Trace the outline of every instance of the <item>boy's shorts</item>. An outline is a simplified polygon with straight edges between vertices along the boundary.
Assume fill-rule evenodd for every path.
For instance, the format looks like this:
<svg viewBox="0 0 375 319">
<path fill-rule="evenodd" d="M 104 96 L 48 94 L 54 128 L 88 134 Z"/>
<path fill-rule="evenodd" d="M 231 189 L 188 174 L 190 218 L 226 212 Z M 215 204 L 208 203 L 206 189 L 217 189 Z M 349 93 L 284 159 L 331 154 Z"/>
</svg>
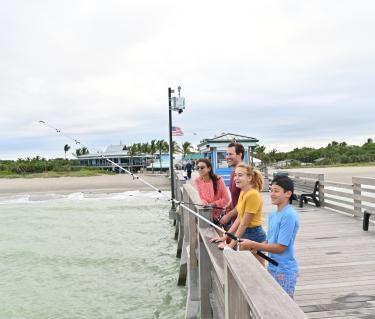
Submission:
<svg viewBox="0 0 375 319">
<path fill-rule="evenodd" d="M 268 270 L 268 271 L 271 275 L 279 284 L 289 296 L 293 299 L 294 297 L 295 288 L 297 279 L 297 273 L 293 272 L 281 272 L 283 271 L 277 272 L 273 271 L 269 269 Z"/>
</svg>

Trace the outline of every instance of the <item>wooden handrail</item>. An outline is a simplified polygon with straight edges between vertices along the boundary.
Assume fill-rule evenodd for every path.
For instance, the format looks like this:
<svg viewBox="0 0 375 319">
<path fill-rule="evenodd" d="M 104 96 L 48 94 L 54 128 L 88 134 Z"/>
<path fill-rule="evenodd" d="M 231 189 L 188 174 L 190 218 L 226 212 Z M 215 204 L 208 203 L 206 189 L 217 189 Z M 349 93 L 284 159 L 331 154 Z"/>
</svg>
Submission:
<svg viewBox="0 0 375 319">
<path fill-rule="evenodd" d="M 249 252 L 224 251 L 224 267 L 226 292 L 225 297 L 225 318 L 246 318 L 263 319 L 270 318 L 289 319 L 308 318 L 298 306 L 273 279 L 255 257 Z M 238 300 L 243 300 L 247 302 L 238 303 Z"/>
</svg>

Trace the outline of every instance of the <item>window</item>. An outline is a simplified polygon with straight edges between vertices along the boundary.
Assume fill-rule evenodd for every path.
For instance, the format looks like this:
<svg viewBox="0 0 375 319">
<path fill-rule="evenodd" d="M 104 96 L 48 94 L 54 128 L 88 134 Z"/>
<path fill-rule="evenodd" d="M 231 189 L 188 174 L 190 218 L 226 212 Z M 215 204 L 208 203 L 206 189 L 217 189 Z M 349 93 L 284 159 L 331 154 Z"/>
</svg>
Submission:
<svg viewBox="0 0 375 319">
<path fill-rule="evenodd" d="M 221 152 L 217 152 L 217 168 L 227 168 L 228 166 L 228 164 L 226 158 L 226 152 L 220 151 Z"/>
</svg>

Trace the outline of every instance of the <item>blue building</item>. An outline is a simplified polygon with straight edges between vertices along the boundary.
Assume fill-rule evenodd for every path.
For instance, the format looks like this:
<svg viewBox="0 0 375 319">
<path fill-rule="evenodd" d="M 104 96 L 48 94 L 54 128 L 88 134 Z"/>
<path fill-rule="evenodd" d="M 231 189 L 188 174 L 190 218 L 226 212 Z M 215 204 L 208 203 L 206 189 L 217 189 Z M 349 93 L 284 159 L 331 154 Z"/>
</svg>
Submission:
<svg viewBox="0 0 375 319">
<path fill-rule="evenodd" d="M 249 163 L 253 164 L 253 154 L 256 143 L 260 141 L 255 138 L 246 136 L 229 133 L 222 133 L 222 134 L 213 138 L 209 139 L 203 139 L 198 146 L 199 152 L 203 154 L 205 158 L 209 158 L 212 163 L 213 169 L 216 174 L 222 176 L 227 186 L 229 185 L 230 176 L 232 169 L 227 165 L 226 157 L 227 147 L 229 143 L 234 142 L 240 143 L 244 146 L 245 150 L 244 159 L 244 163 L 249 164 Z"/>
</svg>

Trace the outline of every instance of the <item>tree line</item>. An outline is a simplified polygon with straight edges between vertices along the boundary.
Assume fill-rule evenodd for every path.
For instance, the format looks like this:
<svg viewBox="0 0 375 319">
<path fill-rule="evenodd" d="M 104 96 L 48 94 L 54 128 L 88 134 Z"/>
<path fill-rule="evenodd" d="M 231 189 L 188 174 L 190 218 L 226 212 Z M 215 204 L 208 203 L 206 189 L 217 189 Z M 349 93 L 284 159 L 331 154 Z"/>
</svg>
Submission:
<svg viewBox="0 0 375 319">
<path fill-rule="evenodd" d="M 300 148 L 296 148 L 288 152 L 279 152 L 275 149 L 266 152 L 266 146 L 256 145 L 254 152 L 256 157 L 266 164 L 270 164 L 286 160 L 293 160 L 290 166 L 298 166 L 302 163 L 306 163 L 322 165 L 328 165 L 354 163 L 375 162 L 375 144 L 373 138 L 368 138 L 366 142 L 362 145 L 349 145 L 345 142 L 341 142 L 333 141 L 324 147 L 318 148 L 304 147 Z M 4 175 L 38 173 L 53 171 L 58 172 L 66 172 L 82 169 L 76 166 L 74 160 L 66 160 L 66 153 L 70 150 L 70 145 L 64 145 L 65 159 L 61 158 L 53 159 L 46 159 L 39 156 L 24 159 L 20 158 L 15 161 L 0 161 L 0 174 Z M 161 162 L 161 154 L 169 151 L 169 144 L 164 140 L 152 140 L 151 142 L 143 143 L 136 143 L 128 146 L 124 145 L 124 150 L 127 150 L 129 156 L 143 155 L 153 155 L 158 154 Z M 184 157 L 193 152 L 192 144 L 187 141 L 180 145 L 173 140 L 173 145 L 175 153 L 180 153 Z M 89 154 L 89 150 L 84 147 L 76 150 L 74 155 L 82 155 Z"/>
<path fill-rule="evenodd" d="M 21 174 L 27 174 L 51 172 L 65 172 L 78 171 L 82 169 L 82 167 L 77 166 L 74 160 L 68 160 L 66 157 L 67 152 L 72 148 L 66 143 L 63 148 L 64 152 L 64 158 L 48 159 L 39 156 L 23 158 L 19 158 L 15 161 L 7 160 L 0 161 L 0 175 L 4 176 Z M 161 162 L 161 154 L 169 151 L 169 144 L 164 140 L 152 140 L 151 142 L 143 143 L 136 143 L 128 146 L 124 145 L 124 150 L 127 150 L 129 156 L 144 155 L 152 155 L 159 154 L 160 160 Z M 173 141 L 174 152 L 182 154 L 185 156 L 191 153 L 193 148 L 191 143 L 186 141 L 180 145 L 177 142 Z M 75 150 L 73 154 L 75 156 L 85 155 L 90 153 L 86 146 Z M 88 169 L 86 166 L 84 169 Z"/>
<path fill-rule="evenodd" d="M 20 158 L 15 161 L 0 161 L 0 172 L 3 176 L 19 174 L 44 173 L 45 172 L 67 172 L 77 170 L 80 168 L 74 166 L 72 162 L 61 158 L 55 159 L 46 159 L 40 156 L 36 156 L 32 158 L 28 158 L 24 159 Z"/>
<path fill-rule="evenodd" d="M 304 147 L 300 148 L 296 148 L 288 152 L 278 152 L 275 148 L 267 152 L 265 146 L 259 145 L 255 146 L 255 157 L 261 160 L 263 163 L 268 164 L 275 163 L 279 161 L 290 160 L 295 160 L 290 164 L 293 166 L 298 166 L 302 163 L 306 163 L 320 165 L 328 165 L 341 164 L 354 163 L 375 162 L 375 144 L 373 138 L 368 138 L 366 142 L 362 145 L 349 145 L 345 142 L 341 142 L 333 141 L 324 147 L 318 148 Z"/>
</svg>

